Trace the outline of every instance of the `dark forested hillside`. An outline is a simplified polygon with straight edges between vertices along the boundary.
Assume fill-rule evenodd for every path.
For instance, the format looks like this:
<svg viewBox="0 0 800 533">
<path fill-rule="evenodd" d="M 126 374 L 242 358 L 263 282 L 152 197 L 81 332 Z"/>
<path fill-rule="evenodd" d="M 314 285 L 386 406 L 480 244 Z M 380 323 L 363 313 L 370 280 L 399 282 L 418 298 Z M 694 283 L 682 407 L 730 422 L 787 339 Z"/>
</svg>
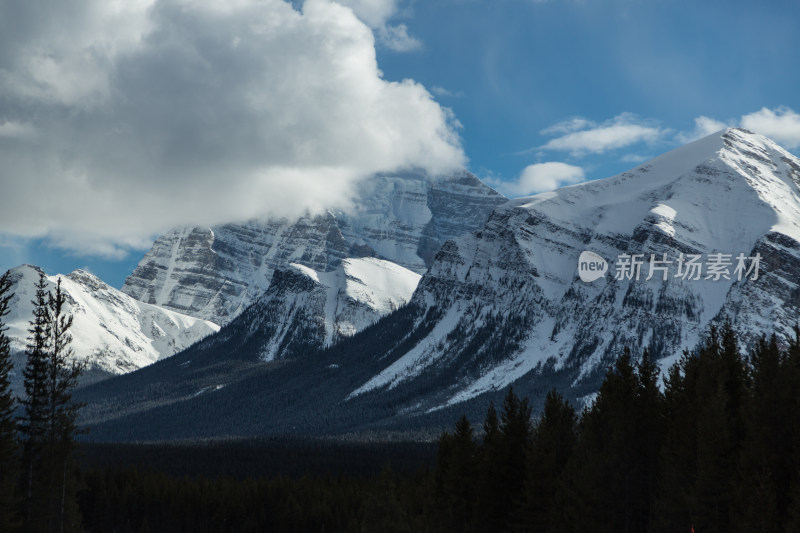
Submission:
<svg viewBox="0 0 800 533">
<path fill-rule="evenodd" d="M 581 412 L 554 389 L 537 406 L 508 388 L 501 403 L 488 405 L 481 425 L 464 416 L 440 436 L 434 461 L 432 449 L 422 444 L 350 444 L 316 441 L 195 445 L 177 461 L 181 446 L 122 447 L 116 457 L 139 457 L 113 466 L 106 459 L 85 462 L 81 506 L 87 531 L 549 531 L 556 532 L 795 531 L 800 525 L 800 343 L 797 336 L 787 346 L 763 337 L 749 354 L 740 353 L 731 327 L 712 332 L 699 351 L 685 354 L 661 383 L 659 370 L 647 353 L 624 351 L 606 374 L 595 401 Z M 93 445 L 94 458 L 110 457 L 113 448 Z M 241 475 L 261 454 L 267 467 Z M 220 464 L 192 469 L 191 464 L 206 464 L 211 457 Z"/>
</svg>

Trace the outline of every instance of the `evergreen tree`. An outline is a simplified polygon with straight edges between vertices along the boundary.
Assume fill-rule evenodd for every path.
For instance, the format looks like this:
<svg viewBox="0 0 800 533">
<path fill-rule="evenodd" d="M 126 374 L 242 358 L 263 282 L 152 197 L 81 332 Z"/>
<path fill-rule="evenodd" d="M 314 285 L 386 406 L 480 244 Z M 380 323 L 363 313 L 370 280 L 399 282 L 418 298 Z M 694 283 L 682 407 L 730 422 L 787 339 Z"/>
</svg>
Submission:
<svg viewBox="0 0 800 533">
<path fill-rule="evenodd" d="M 34 310 L 26 352 L 27 360 L 23 375 L 26 396 L 21 401 L 24 411 L 18 426 L 23 438 L 23 454 L 24 462 L 23 483 L 25 504 L 24 509 L 24 531 L 78 531 L 79 517 L 76 500 L 76 483 L 73 450 L 77 413 L 80 406 L 71 401 L 71 392 L 76 386 L 82 367 L 73 361 L 70 343 L 72 339 L 69 330 L 72 324 L 72 317 L 67 315 L 64 308 L 66 297 L 61 288 L 61 279 L 57 283 L 55 296 L 49 292 L 44 273 L 40 273 L 33 302 Z"/>
<path fill-rule="evenodd" d="M 656 384 L 657 371 L 646 353 L 639 365 L 634 366 L 630 352 L 627 348 L 606 375 L 593 406 L 585 412 L 580 425 L 580 436 L 573 460 L 568 467 L 565 484 L 568 523 L 562 529 L 573 531 L 639 532 L 649 530 L 650 514 L 656 488 L 652 478 L 657 475 L 660 436 L 663 430 L 662 400 Z"/>
<path fill-rule="evenodd" d="M 787 408 L 789 399 L 786 394 L 782 369 L 782 357 L 775 335 L 768 341 L 763 336 L 754 348 L 749 358 L 750 392 L 745 411 L 745 435 L 739 469 L 740 475 L 736 485 L 733 527 L 734 531 L 779 531 L 783 520 L 778 517 L 783 516 L 788 505 L 790 471 L 786 459 L 791 456 L 791 424 L 785 423 L 792 418 Z"/>
<path fill-rule="evenodd" d="M 490 402 L 483 425 L 484 434 L 478 456 L 478 464 L 476 480 L 476 503 L 471 531 L 483 531 L 502 530 L 502 524 L 506 518 L 502 516 L 502 486 L 504 481 L 500 473 L 502 469 L 501 448 L 501 435 L 498 415 L 493 403 Z"/>
<path fill-rule="evenodd" d="M 541 418 L 534 427 L 532 444 L 527 457 L 525 488 L 523 503 L 516 526 L 517 531 L 553 531 L 563 518 L 556 496 L 564 469 L 573 453 L 577 436 L 577 415 L 574 408 L 555 390 L 551 390 L 546 397 Z"/>
<path fill-rule="evenodd" d="M 23 438 L 23 477 L 22 481 L 24 504 L 24 531 L 39 531 L 44 529 L 41 522 L 43 516 L 37 511 L 45 507 L 45 495 L 42 489 L 42 466 L 45 432 L 47 423 L 46 416 L 47 409 L 46 394 L 48 367 L 48 355 L 50 348 L 50 329 L 51 319 L 48 301 L 50 295 L 44 273 L 40 272 L 33 301 L 33 313 L 26 351 L 26 365 L 23 372 L 25 396 L 19 400 L 24 409 L 24 414 L 19 420 L 18 428 Z"/>
<path fill-rule="evenodd" d="M 503 461 L 501 473 L 505 481 L 503 496 L 506 503 L 504 511 L 506 526 L 510 525 L 510 518 L 517 507 L 522 505 L 526 474 L 526 460 L 532 444 L 533 436 L 532 410 L 527 397 L 521 399 L 513 392 L 513 388 L 509 387 L 509 391 L 504 399 L 500 428 L 502 446 L 501 450 Z"/>
<path fill-rule="evenodd" d="M 697 430 L 697 475 L 695 489 L 696 519 L 694 523 L 697 528 L 706 531 L 727 532 L 731 530 L 731 517 L 734 491 L 738 470 L 738 462 L 745 431 L 743 409 L 745 404 L 747 385 L 747 372 L 731 324 L 727 321 L 723 327 L 721 336 L 712 335 L 712 341 L 699 354 L 700 371 L 698 377 Z M 716 336 L 718 343 L 714 346 L 713 341 Z"/>
<path fill-rule="evenodd" d="M 794 329 L 794 338 L 790 340 L 782 361 L 781 370 L 785 400 L 784 409 L 788 416 L 783 420 L 785 430 L 788 434 L 789 449 L 785 451 L 785 468 L 789 474 L 787 482 L 790 487 L 786 510 L 783 519 L 786 531 L 800 531 L 800 394 L 796 391 L 800 391 L 800 328 L 796 325 Z"/>
<path fill-rule="evenodd" d="M 532 433 L 531 410 L 527 398 L 521 400 L 514 393 L 511 387 L 504 399 L 500 420 L 491 404 L 484 424 L 485 434 L 481 454 L 475 529 L 479 531 L 507 531 L 511 529 L 516 507 L 520 505 L 525 481 L 525 459 L 530 446 Z"/>
<path fill-rule="evenodd" d="M 634 487 L 642 496 L 638 510 L 639 515 L 634 517 L 635 528 L 648 530 L 654 518 L 654 506 L 660 483 L 661 469 L 661 453 L 666 427 L 665 397 L 659 385 L 661 371 L 646 348 L 636 366 L 638 382 L 637 401 L 635 406 L 636 442 L 639 453 L 634 456 Z"/>
<path fill-rule="evenodd" d="M 0 278 L 0 531 L 13 531 L 19 526 L 17 514 L 18 496 L 16 490 L 18 471 L 18 446 L 15 422 L 13 417 L 15 404 L 11 390 L 10 375 L 12 368 L 10 349 L 10 341 L 6 334 L 7 329 L 4 323 L 4 317 L 8 315 L 10 298 L 12 298 L 10 272 L 6 271 Z"/>
<path fill-rule="evenodd" d="M 474 480 L 476 471 L 478 447 L 474 437 L 473 429 L 465 415 L 457 421 L 453 435 L 447 432 L 440 437 L 436 474 L 436 492 L 437 502 L 441 510 L 441 529 L 445 531 L 466 531 L 471 521 L 471 516 L 475 503 L 475 485 Z"/>
<path fill-rule="evenodd" d="M 76 500 L 77 483 L 75 473 L 76 465 L 73 458 L 74 438 L 76 431 L 76 421 L 80 405 L 72 401 L 72 392 L 77 385 L 83 366 L 75 362 L 70 344 L 73 339 L 69 331 L 72 325 L 73 317 L 67 314 L 64 308 L 66 297 L 61 288 L 61 278 L 57 280 L 55 295 L 50 296 L 48 303 L 51 319 L 46 388 L 47 413 L 45 470 L 47 474 L 48 508 L 48 522 L 50 530 L 68 531 L 77 530 L 79 521 Z"/>
<path fill-rule="evenodd" d="M 727 321 L 721 332 L 713 327 L 705 344 L 694 354 L 685 354 L 679 364 L 671 370 L 666 385 L 666 398 L 668 425 L 663 448 L 661 489 L 657 509 L 656 531 L 674 531 L 693 527 L 705 531 L 731 531 L 737 479 L 740 474 L 739 465 L 746 428 L 744 415 L 748 396 L 748 374 L 731 325 Z"/>
<path fill-rule="evenodd" d="M 653 531 L 671 532 L 687 530 L 692 527 L 694 516 L 694 483 L 697 465 L 697 379 L 699 363 L 697 355 L 685 351 L 680 360 L 669 369 L 665 384 L 665 405 L 667 425 L 662 447 L 660 491 L 656 504 L 656 517 Z"/>
</svg>

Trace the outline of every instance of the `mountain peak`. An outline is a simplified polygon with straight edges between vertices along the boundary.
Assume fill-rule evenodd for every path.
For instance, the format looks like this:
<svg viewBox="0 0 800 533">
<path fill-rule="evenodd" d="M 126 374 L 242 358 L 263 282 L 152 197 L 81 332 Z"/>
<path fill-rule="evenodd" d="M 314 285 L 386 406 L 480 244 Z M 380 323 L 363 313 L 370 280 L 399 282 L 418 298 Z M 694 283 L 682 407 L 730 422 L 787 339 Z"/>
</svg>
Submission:
<svg viewBox="0 0 800 533">
<path fill-rule="evenodd" d="M 76 359 L 89 361 L 96 369 L 113 374 L 125 373 L 147 365 L 163 357 L 169 356 L 219 329 L 217 325 L 138 301 L 109 286 L 94 275 L 84 270 L 77 270 L 67 275 L 48 275 L 38 266 L 25 264 L 12 269 L 13 294 L 10 313 L 7 319 L 13 350 L 18 353 L 25 349 L 29 323 L 33 314 L 33 302 L 40 273 L 45 275 L 46 290 L 54 292 L 57 280 L 62 279 L 62 290 L 66 298 L 65 312 L 74 318 L 72 346 Z"/>
<path fill-rule="evenodd" d="M 694 249 L 750 246 L 760 236 L 773 230 L 800 240 L 800 160 L 766 137 L 744 130 L 732 128 L 708 136 L 671 151 L 618 176 L 583 183 L 509 202 L 505 209 L 523 209 L 575 227 L 592 228 L 607 234 L 628 235 L 644 224 L 659 228 L 667 235 Z"/>
</svg>

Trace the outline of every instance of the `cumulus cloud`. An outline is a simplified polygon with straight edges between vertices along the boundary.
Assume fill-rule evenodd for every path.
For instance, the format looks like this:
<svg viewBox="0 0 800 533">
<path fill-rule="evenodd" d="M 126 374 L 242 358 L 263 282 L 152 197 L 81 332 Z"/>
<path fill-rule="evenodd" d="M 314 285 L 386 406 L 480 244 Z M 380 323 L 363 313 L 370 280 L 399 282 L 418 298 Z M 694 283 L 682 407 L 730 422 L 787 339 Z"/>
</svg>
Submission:
<svg viewBox="0 0 800 533">
<path fill-rule="evenodd" d="M 350 7 L 362 21 L 374 28 L 384 26 L 390 18 L 396 15 L 399 9 L 399 0 L 336 0 L 341 4 Z"/>
<path fill-rule="evenodd" d="M 745 128 L 767 136 L 788 149 L 795 149 L 800 147 L 800 114 L 787 107 L 780 107 L 774 110 L 765 107 L 758 111 L 745 115 L 741 119 L 741 126 Z"/>
<path fill-rule="evenodd" d="M 763 108 L 758 111 L 743 115 L 738 119 L 732 119 L 725 122 L 705 116 L 699 116 L 694 119 L 695 125 L 694 130 L 678 133 L 676 140 L 682 143 L 687 143 L 730 127 L 738 126 L 767 136 L 788 149 L 795 149 L 800 147 L 800 114 L 784 105 L 775 109 Z"/>
<path fill-rule="evenodd" d="M 692 131 L 686 132 L 680 132 L 677 136 L 677 140 L 682 143 L 688 143 L 707 136 L 727 128 L 728 124 L 706 116 L 699 116 L 694 119 L 695 127 Z"/>
<path fill-rule="evenodd" d="M 533 164 L 526 167 L 516 181 L 510 182 L 491 178 L 484 180 L 508 197 L 516 197 L 554 190 L 562 186 L 579 183 L 585 180 L 585 174 L 583 168 L 560 162 L 547 162 Z"/>
<path fill-rule="evenodd" d="M 263 216 L 293 216 L 327 207 L 346 207 L 357 182 L 376 172 L 420 166 L 435 175 L 465 164 L 454 116 L 413 80 L 385 81 L 376 63 L 374 34 L 350 9 L 329 0 L 306 0 L 299 11 L 283 0 L 131 0 L 123 3 L 100 0 L 51 0 L 45 3 L 0 1 L 0 228 L 8 235 L 44 237 L 71 249 L 113 256 L 147 245 L 151 235 L 185 223 L 212 224 Z"/>
<path fill-rule="evenodd" d="M 634 115 L 627 113 L 623 113 L 611 120 L 599 124 L 580 118 L 574 118 L 551 126 L 541 131 L 543 135 L 561 134 L 537 149 L 555 151 L 565 151 L 576 157 L 580 157 L 590 153 L 598 154 L 643 142 L 652 143 L 663 137 L 665 131 L 652 122 L 642 120 Z"/>
<path fill-rule="evenodd" d="M 391 25 L 387 22 L 398 13 L 400 6 L 398 0 L 336 0 L 341 4 L 351 8 L 359 18 L 375 30 L 382 44 L 396 51 L 405 52 L 421 49 L 421 41 L 409 35 L 407 26 L 403 24 Z"/>
</svg>

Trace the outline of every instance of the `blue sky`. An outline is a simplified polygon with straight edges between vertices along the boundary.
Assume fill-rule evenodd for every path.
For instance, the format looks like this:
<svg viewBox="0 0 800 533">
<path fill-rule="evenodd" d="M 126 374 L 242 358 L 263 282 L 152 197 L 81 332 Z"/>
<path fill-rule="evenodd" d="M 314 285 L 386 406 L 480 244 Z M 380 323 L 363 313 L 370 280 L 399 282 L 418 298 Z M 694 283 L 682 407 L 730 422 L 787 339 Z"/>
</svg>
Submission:
<svg viewBox="0 0 800 533">
<path fill-rule="evenodd" d="M 507 195 L 529 194 L 568 183 L 611 176 L 703 134 L 728 125 L 743 126 L 768 135 L 796 154 L 800 149 L 800 33 L 796 29 L 800 6 L 795 0 L 774 2 L 649 0 L 342 0 L 340 6 L 328 0 L 287 3 L 280 0 L 190 3 L 183 0 L 140 0 L 119 11 L 98 1 L 75 0 L 26 3 L 0 0 L 0 237 L 0 270 L 28 261 L 52 273 L 87 268 L 118 288 L 159 232 L 186 223 L 211 224 L 265 213 L 289 217 L 329 202 L 347 207 L 349 186 L 368 173 L 412 164 L 435 171 L 462 164 Z"/>
</svg>

